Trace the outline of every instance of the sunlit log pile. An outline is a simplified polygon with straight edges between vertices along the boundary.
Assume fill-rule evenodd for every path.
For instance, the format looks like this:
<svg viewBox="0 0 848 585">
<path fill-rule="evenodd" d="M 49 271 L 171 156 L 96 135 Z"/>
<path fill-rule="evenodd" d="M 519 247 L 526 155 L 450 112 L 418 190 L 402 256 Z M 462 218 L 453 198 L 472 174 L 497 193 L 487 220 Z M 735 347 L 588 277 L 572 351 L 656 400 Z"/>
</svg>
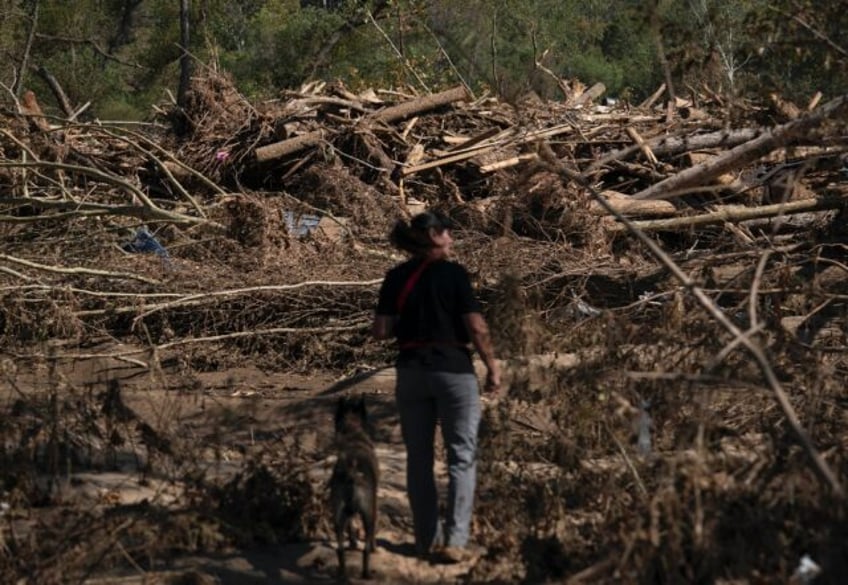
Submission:
<svg viewBox="0 0 848 585">
<path fill-rule="evenodd" d="M 459 88 L 424 96 L 385 91 L 352 92 L 339 84 L 316 83 L 259 104 L 250 103 L 221 75 L 197 78 L 182 115 L 188 128 L 178 137 L 170 128 L 176 107 L 158 106 L 154 123 L 106 126 L 94 120 L 83 124 L 42 117 L 34 94 L 4 114 L 0 174 L 2 184 L 5 302 L 28 310 L 5 312 L 5 328 L 10 339 L 136 332 L 152 316 L 188 314 L 187 307 L 222 308 L 247 297 L 227 290 L 316 280 L 372 282 L 393 259 L 384 238 L 393 221 L 427 207 L 446 209 L 462 228 L 461 254 L 485 287 L 495 287 L 506 271 L 544 295 L 563 288 L 562 275 L 572 275 L 566 293 L 544 307 L 554 316 L 577 295 L 602 308 L 638 300 L 609 292 L 580 289 L 602 269 L 623 285 L 636 269 L 650 271 L 654 261 L 625 234 L 623 216 L 674 252 L 686 250 L 688 261 L 715 262 L 718 252 L 744 255 L 765 246 L 787 254 L 802 246 L 818 257 L 829 255 L 828 241 L 838 236 L 846 179 L 845 97 L 800 109 L 779 101 L 767 106 L 724 101 L 709 93 L 664 100 L 663 88 L 641 105 L 602 99 L 603 88 L 562 84 L 571 91 L 563 102 L 543 102 L 530 96 L 509 104 Z M 290 308 L 265 305 L 297 293 L 270 290 L 257 305 L 238 308 L 245 321 L 231 319 L 232 306 L 200 325 L 174 328 L 175 337 L 249 330 L 257 325 L 250 314 L 276 315 L 274 325 L 297 327 Z M 356 288 L 360 303 L 321 316 L 359 326 L 373 299 L 374 283 Z M 306 297 L 332 308 L 336 294 L 325 287 L 317 299 L 306 286 Z M 161 248 L 158 256 L 131 254 L 144 246 L 148 233 Z M 27 331 L 27 313 L 44 331 Z M 718 276 L 717 287 L 732 278 L 731 274 Z M 53 319 L 34 317 L 53 311 Z"/>
</svg>

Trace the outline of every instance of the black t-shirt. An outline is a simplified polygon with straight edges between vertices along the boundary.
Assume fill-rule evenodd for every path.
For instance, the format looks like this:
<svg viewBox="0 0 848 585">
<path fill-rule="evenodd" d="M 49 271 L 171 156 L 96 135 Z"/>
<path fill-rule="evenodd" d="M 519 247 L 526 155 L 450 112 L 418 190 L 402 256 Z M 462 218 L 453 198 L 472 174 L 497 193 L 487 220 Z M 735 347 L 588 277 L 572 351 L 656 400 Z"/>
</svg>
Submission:
<svg viewBox="0 0 848 585">
<path fill-rule="evenodd" d="M 423 270 L 406 297 L 402 310 L 398 313 L 398 301 L 409 279 L 422 264 L 423 259 L 415 258 L 397 266 L 388 272 L 380 289 L 377 311 L 377 315 L 398 317 L 394 332 L 400 347 L 396 365 L 405 368 L 462 373 L 474 373 L 469 345 L 471 341 L 462 315 L 481 311 L 473 293 L 468 272 L 458 263 L 445 260 L 432 261 Z"/>
</svg>

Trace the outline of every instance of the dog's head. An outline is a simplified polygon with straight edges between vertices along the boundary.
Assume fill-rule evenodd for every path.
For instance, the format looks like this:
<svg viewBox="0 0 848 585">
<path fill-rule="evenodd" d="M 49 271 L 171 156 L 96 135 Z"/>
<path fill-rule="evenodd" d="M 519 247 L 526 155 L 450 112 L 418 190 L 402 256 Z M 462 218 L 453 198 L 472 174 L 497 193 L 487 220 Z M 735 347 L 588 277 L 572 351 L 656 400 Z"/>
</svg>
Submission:
<svg viewBox="0 0 848 585">
<path fill-rule="evenodd" d="M 335 429 L 337 433 L 354 429 L 365 430 L 367 426 L 367 412 L 364 395 L 355 397 L 340 397 L 337 403 L 335 418 Z"/>
</svg>

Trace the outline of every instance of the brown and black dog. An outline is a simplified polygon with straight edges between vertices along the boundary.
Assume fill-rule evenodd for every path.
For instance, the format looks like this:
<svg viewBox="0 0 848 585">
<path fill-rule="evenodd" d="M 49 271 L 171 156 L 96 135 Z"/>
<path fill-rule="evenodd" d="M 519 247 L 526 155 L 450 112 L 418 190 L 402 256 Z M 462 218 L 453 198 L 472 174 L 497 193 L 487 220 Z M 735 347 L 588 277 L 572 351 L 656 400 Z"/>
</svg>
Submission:
<svg viewBox="0 0 848 585">
<path fill-rule="evenodd" d="M 335 417 L 335 435 L 337 458 L 329 483 L 331 511 L 337 540 L 338 568 L 340 579 L 346 579 L 345 549 L 344 542 L 346 530 L 351 548 L 356 549 L 357 541 L 353 525 L 355 515 L 360 515 L 365 534 L 365 539 L 362 564 L 362 578 L 370 578 L 370 554 L 375 548 L 375 538 L 377 514 L 377 489 L 379 478 L 379 466 L 374 447 L 367 428 L 367 415 L 364 397 L 354 398 L 343 397 L 338 400 Z"/>
</svg>

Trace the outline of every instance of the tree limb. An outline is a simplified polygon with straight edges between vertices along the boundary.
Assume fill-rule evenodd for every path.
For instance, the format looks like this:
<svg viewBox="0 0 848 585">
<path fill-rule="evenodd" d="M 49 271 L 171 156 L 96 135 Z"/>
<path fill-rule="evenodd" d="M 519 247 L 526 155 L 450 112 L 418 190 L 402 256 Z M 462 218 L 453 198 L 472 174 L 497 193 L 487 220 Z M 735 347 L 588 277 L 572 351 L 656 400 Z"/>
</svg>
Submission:
<svg viewBox="0 0 848 585">
<path fill-rule="evenodd" d="M 283 285 L 266 285 L 246 288 L 215 291 L 188 295 L 180 299 L 151 306 L 147 308 L 133 320 L 133 327 L 140 320 L 159 311 L 181 306 L 201 304 L 209 300 L 222 297 L 235 296 L 260 292 L 276 292 L 292 290 L 312 286 L 324 286 L 341 287 L 350 286 L 357 287 L 361 286 L 365 287 L 379 285 L 383 279 L 376 279 L 367 281 L 304 281 L 299 283 Z M 137 306 L 132 310 L 138 310 Z"/>
<path fill-rule="evenodd" d="M 689 187 L 701 185 L 722 174 L 753 162 L 768 153 L 795 140 L 800 136 L 811 131 L 827 119 L 840 113 L 848 106 L 848 93 L 829 102 L 806 116 L 766 131 L 761 135 L 701 164 L 688 168 L 633 195 L 634 199 L 669 198 L 683 195 Z"/>
<path fill-rule="evenodd" d="M 9 255 L 0 253 L 0 260 L 5 260 L 20 265 L 51 273 L 66 274 L 76 274 L 98 276 L 109 278 L 134 280 L 150 284 L 159 284 L 159 281 L 131 273 L 117 272 L 77 267 L 68 268 L 51 265 L 46 265 Z"/>
<path fill-rule="evenodd" d="M 634 221 L 633 226 L 640 230 L 650 231 L 673 230 L 681 228 L 719 224 L 728 222 L 735 223 L 756 219 L 810 212 L 837 209 L 844 207 L 848 204 L 848 198 L 842 197 L 828 197 L 819 199 L 806 199 L 781 203 L 751 207 L 739 206 L 724 206 L 708 213 L 689 216 L 650 220 Z"/>
<path fill-rule="evenodd" d="M 139 188 L 116 176 L 90 167 L 43 161 L 36 162 L 0 162 L 0 168 L 53 168 L 92 176 L 105 182 L 119 187 L 133 195 L 141 204 L 141 206 L 131 206 L 111 207 L 107 205 L 89 204 L 78 204 L 74 202 L 49 202 L 45 200 L 33 199 L 27 199 L 26 203 L 58 207 L 68 204 L 67 208 L 82 209 L 87 206 L 89 210 L 99 211 L 101 213 L 117 213 L 139 217 L 146 219 L 167 221 L 181 224 L 200 225 L 208 225 L 223 229 L 222 226 L 208 220 L 165 210 L 158 207 Z"/>
<path fill-rule="evenodd" d="M 40 353 L 26 354 L 13 354 L 16 358 L 27 359 L 62 360 L 75 360 L 106 358 L 124 358 L 130 356 L 159 351 L 179 346 L 261 336 L 265 335 L 330 333 L 361 330 L 367 327 L 368 323 L 364 321 L 350 325 L 327 327 L 309 327 L 301 328 L 283 327 L 246 331 L 240 331 L 219 335 L 181 339 L 145 348 L 105 353 L 75 354 L 61 354 L 57 353 L 51 354 Z"/>
</svg>

